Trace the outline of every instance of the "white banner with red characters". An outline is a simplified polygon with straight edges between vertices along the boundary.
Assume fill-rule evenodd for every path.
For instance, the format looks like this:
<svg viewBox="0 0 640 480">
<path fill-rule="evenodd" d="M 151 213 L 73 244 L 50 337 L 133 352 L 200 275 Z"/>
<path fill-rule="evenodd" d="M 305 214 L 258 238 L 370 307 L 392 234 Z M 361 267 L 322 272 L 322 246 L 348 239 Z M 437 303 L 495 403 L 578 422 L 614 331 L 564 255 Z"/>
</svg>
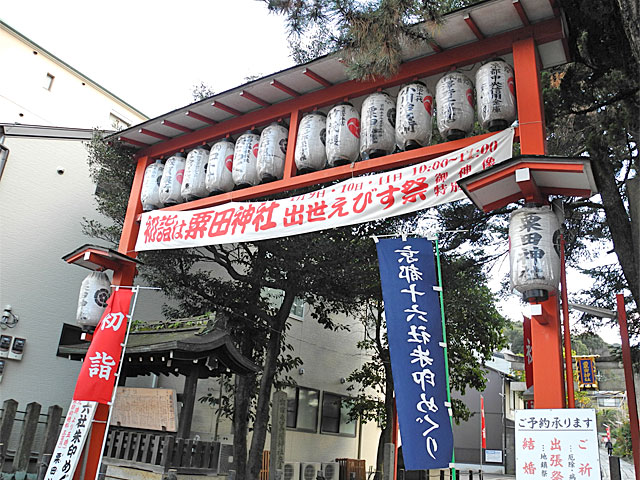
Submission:
<svg viewBox="0 0 640 480">
<path fill-rule="evenodd" d="M 108 300 L 106 309 L 95 331 L 80 372 L 73 397 L 74 400 L 93 401 L 106 404 L 111 402 L 129 319 L 129 311 L 133 289 L 121 289 L 115 290 Z"/>
<path fill-rule="evenodd" d="M 89 401 L 81 401 L 73 400 L 70 406 L 63 425 L 60 432 L 57 443 L 50 460 L 47 471 L 44 478 L 47 480 L 60 480 L 73 478 L 74 474 L 96 411 L 97 403 Z"/>
<path fill-rule="evenodd" d="M 422 163 L 373 175 L 356 177 L 313 192 L 280 200 L 257 202 L 232 202 L 204 209 L 178 212 L 157 210 L 142 214 L 141 225 L 136 244 L 136 251 L 195 247 L 207 245 L 253 241 L 294 235 L 360 223 L 409 213 L 465 198 L 456 181 L 512 157 L 514 129 L 509 128 L 464 148 Z"/>
<path fill-rule="evenodd" d="M 515 411 L 516 477 L 519 480 L 537 480 L 541 479 L 556 480 L 591 480 L 600 479 L 600 462 L 595 409 L 528 409 Z"/>
</svg>

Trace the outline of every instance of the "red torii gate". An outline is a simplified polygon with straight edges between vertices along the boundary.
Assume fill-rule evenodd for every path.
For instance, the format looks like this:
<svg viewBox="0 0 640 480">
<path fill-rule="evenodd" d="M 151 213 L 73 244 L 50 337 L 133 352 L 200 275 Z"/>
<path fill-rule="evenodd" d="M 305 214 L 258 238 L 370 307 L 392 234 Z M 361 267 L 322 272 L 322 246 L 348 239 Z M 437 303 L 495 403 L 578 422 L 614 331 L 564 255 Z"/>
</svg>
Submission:
<svg viewBox="0 0 640 480">
<path fill-rule="evenodd" d="M 444 24 L 433 30 L 434 41 L 418 53 L 421 57 L 403 64 L 393 78 L 360 82 L 336 75 L 336 61 L 328 67 L 328 57 L 272 75 L 164 115 L 119 133 L 117 139 L 140 148 L 136 154 L 136 170 L 118 250 L 122 254 L 135 258 L 135 247 L 142 208 L 140 197 L 145 169 L 153 160 L 279 120 L 290 121 L 284 179 L 165 208 L 172 211 L 199 209 L 232 201 L 246 200 L 375 171 L 381 171 L 421 162 L 467 146 L 491 135 L 486 134 L 439 144 L 297 176 L 294 155 L 299 123 L 303 113 L 422 78 L 430 77 L 496 57 L 513 55 L 519 126 L 515 134 L 522 154 L 545 155 L 545 129 L 540 80 L 541 66 L 559 65 L 568 61 L 565 26 L 560 11 L 553 0 L 491 0 L 444 16 Z M 545 387 L 535 389 L 535 408 L 561 408 L 565 406 L 561 339 L 556 298 L 552 297 L 543 306 L 549 321 L 545 324 L 536 323 L 533 333 L 534 352 L 534 382 Z M 101 403 L 96 413 L 88 448 L 85 478 L 94 479 L 99 462 L 109 406 Z M 131 262 L 114 269 L 113 285 L 131 286 L 137 271 L 135 263 Z M 296 73 L 313 82 L 303 93 L 287 85 Z M 275 101 L 263 94 L 269 87 L 280 96 Z M 451 27 L 453 35 L 442 32 Z"/>
</svg>

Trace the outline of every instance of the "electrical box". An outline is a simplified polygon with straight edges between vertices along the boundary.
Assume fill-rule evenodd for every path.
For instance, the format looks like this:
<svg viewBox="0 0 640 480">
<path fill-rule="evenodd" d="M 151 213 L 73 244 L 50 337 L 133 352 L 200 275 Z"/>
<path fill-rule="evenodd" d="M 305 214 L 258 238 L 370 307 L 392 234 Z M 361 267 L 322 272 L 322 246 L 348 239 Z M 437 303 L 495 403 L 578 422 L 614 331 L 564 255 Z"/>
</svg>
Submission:
<svg viewBox="0 0 640 480">
<path fill-rule="evenodd" d="M 8 358 L 9 354 L 9 352 L 13 337 L 8 335 L 1 335 L 0 338 L 0 358 Z"/>
<path fill-rule="evenodd" d="M 10 359 L 17 360 L 21 360 L 25 349 L 26 339 L 17 337 L 15 337 L 8 357 Z"/>
<path fill-rule="evenodd" d="M 6 361 L 2 359 L 0 359 L 0 384 L 2 381 L 2 379 L 5 367 Z"/>
</svg>

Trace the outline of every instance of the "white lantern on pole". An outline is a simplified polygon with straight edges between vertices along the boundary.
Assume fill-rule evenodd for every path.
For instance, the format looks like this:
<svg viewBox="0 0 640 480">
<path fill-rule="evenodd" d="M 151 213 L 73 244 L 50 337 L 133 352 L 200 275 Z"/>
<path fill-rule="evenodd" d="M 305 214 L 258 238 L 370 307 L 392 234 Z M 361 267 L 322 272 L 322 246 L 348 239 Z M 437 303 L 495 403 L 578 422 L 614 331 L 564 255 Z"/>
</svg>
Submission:
<svg viewBox="0 0 640 480">
<path fill-rule="evenodd" d="M 214 143 L 209 154 L 207 172 L 205 180 L 205 186 L 210 193 L 215 193 L 228 192 L 232 190 L 234 186 L 232 175 L 234 152 L 234 143 L 226 139 Z"/>
<path fill-rule="evenodd" d="M 396 108 L 395 102 L 387 92 L 377 92 L 368 96 L 364 101 L 362 106 L 361 115 L 362 122 L 361 125 L 360 152 L 363 159 L 367 159 L 379 157 L 389 154 L 394 150 L 395 142 L 395 130 Z"/>
<path fill-rule="evenodd" d="M 513 123 L 516 119 L 515 85 L 513 68 L 503 60 L 495 60 L 487 63 L 480 68 L 476 74 L 477 107 L 478 119 L 483 129 L 491 131 L 503 130 Z"/>
<path fill-rule="evenodd" d="M 210 151 L 203 146 L 199 146 L 188 153 L 185 163 L 184 177 L 181 189 L 181 195 L 186 202 L 190 201 L 208 196 L 208 191 L 205 184 L 207 165 Z"/>
<path fill-rule="evenodd" d="M 141 193 L 141 202 L 144 211 L 150 211 L 163 206 L 160 200 L 159 195 L 160 184 L 164 167 L 161 160 L 157 160 L 157 161 L 147 166 L 145 171 Z"/>
<path fill-rule="evenodd" d="M 395 133 L 396 144 L 400 150 L 408 150 L 417 148 L 428 145 L 431 139 L 432 127 L 433 96 L 424 83 L 420 82 L 414 82 L 403 87 L 400 91 L 397 98 Z"/>
<path fill-rule="evenodd" d="M 288 129 L 281 124 L 273 122 L 262 131 L 260 138 L 257 159 L 257 172 L 260 182 L 269 182 L 283 178 L 285 161 L 288 139 Z"/>
<path fill-rule="evenodd" d="M 185 158 L 183 153 L 176 153 L 168 159 L 165 164 L 160 185 L 159 198 L 162 203 L 167 206 L 182 203 L 183 199 L 181 193 L 181 188 L 183 180 L 185 164 Z"/>
<path fill-rule="evenodd" d="M 345 102 L 337 105 L 332 108 L 327 115 L 326 130 L 326 150 L 327 164 L 332 167 L 355 162 L 359 158 L 360 136 L 360 116 L 358 112 L 351 103 Z"/>
<path fill-rule="evenodd" d="M 512 288 L 523 294 L 524 300 L 544 300 L 552 293 L 557 292 L 560 275 L 560 256 L 559 252 L 560 238 L 560 223 L 555 213 L 547 206 L 541 207 L 525 207 L 513 212 L 510 217 L 509 234 L 510 279 Z"/>
<path fill-rule="evenodd" d="M 235 185 L 241 188 L 256 185 L 260 182 L 257 173 L 256 164 L 260 137 L 257 132 L 252 130 L 245 133 L 238 138 L 235 145 L 232 170 L 232 177 Z"/>
<path fill-rule="evenodd" d="M 107 305 L 107 301 L 111 293 L 111 283 L 107 274 L 103 272 L 99 272 L 93 271 L 83 281 L 80 289 L 77 313 L 77 322 L 84 331 L 92 331 L 99 322 Z"/>
<path fill-rule="evenodd" d="M 437 123 L 439 131 L 443 138 L 450 140 L 454 140 L 463 138 L 473 130 L 474 116 L 474 102 L 473 85 L 470 79 L 462 73 L 456 71 L 447 73 L 438 82 L 436 86 L 436 97 Z"/>
<path fill-rule="evenodd" d="M 295 161 L 296 167 L 299 173 L 306 173 L 319 170 L 325 168 L 327 162 L 325 145 L 326 141 L 326 129 L 327 119 L 325 114 L 315 112 L 305 115 L 301 120 L 298 128 L 298 132 L 295 149 Z"/>
</svg>

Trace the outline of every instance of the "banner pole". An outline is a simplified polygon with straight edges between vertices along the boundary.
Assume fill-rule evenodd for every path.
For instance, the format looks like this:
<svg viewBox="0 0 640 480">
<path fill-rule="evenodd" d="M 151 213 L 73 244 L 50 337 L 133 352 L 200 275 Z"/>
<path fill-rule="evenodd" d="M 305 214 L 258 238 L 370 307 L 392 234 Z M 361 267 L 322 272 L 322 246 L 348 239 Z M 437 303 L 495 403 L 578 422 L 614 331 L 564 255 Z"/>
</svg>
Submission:
<svg viewBox="0 0 640 480">
<path fill-rule="evenodd" d="M 441 314 L 443 341 L 444 345 L 443 350 L 444 350 L 445 372 L 447 391 L 447 400 L 450 406 L 450 408 L 452 413 L 449 370 L 448 357 L 448 348 L 446 332 L 443 291 L 442 284 L 442 276 L 440 255 L 438 234 L 436 232 L 435 237 L 435 244 L 436 262 L 439 291 L 439 295 Z M 456 471 L 453 467 L 451 475 L 451 480 L 456 480 Z M 455 449 L 453 449 L 451 463 L 455 463 Z M 451 413 L 450 418 L 451 427 L 453 431 L 453 416 Z"/>
<path fill-rule="evenodd" d="M 104 436 L 102 442 L 101 451 L 96 469 L 96 474 L 94 480 L 99 480 L 100 472 L 105 447 L 108 439 L 108 432 L 113 412 L 114 403 L 116 398 L 118 385 L 120 378 L 126 350 L 126 347 L 130 333 L 134 313 L 140 288 L 138 285 L 131 288 L 134 294 L 133 301 L 131 305 L 130 312 L 128 316 L 127 329 L 122 347 L 122 350 L 116 378 L 116 383 L 113 390 L 111 401 L 109 405 L 109 411 L 106 423 Z M 120 286 L 114 286 L 116 292 Z"/>
</svg>

